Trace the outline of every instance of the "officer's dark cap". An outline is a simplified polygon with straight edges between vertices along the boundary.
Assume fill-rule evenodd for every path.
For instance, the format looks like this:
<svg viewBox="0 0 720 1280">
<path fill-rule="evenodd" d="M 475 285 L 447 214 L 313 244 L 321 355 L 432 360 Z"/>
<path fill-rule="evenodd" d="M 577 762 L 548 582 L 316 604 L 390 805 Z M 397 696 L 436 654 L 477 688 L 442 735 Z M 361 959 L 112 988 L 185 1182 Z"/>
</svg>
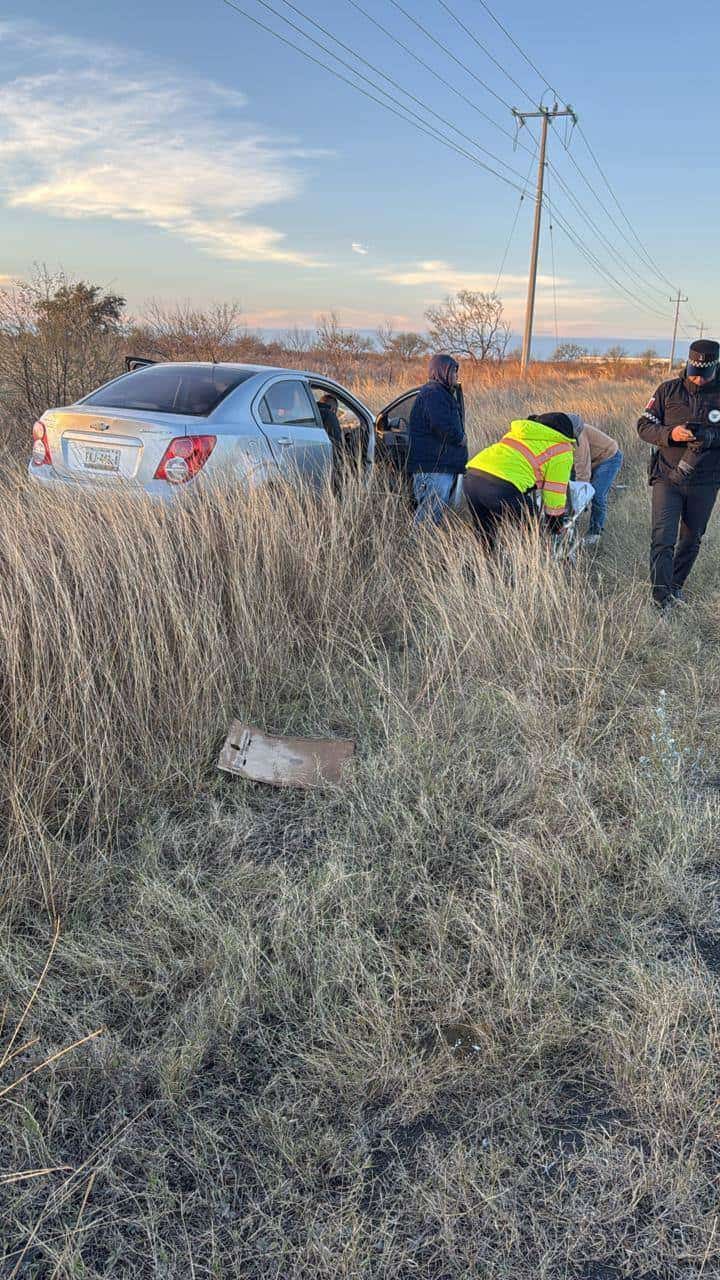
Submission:
<svg viewBox="0 0 720 1280">
<path fill-rule="evenodd" d="M 713 376 L 720 357 L 720 345 L 717 341 L 705 339 L 699 339 L 690 344 L 687 368 L 688 376 L 701 376 L 707 378 Z"/>
</svg>

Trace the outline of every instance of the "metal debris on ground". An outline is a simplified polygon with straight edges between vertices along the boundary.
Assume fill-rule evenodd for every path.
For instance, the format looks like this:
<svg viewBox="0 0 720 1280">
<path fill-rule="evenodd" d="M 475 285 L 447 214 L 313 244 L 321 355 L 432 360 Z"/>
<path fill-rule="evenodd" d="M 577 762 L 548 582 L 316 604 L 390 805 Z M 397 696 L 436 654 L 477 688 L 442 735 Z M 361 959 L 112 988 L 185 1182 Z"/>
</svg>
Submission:
<svg viewBox="0 0 720 1280">
<path fill-rule="evenodd" d="M 343 765 L 354 755 L 355 743 L 344 739 L 315 739 L 267 735 L 255 727 L 234 721 L 219 757 L 218 769 L 256 781 L 278 786 L 312 787 L 322 783 L 339 782 Z"/>
</svg>

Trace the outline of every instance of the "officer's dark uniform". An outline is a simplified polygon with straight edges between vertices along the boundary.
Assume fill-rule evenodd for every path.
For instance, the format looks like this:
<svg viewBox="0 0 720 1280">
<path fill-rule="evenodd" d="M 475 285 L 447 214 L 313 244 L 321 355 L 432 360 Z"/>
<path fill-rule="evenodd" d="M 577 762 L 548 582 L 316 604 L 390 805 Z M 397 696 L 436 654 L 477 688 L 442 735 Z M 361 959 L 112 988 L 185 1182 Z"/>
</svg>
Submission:
<svg viewBox="0 0 720 1280">
<path fill-rule="evenodd" d="M 649 468 L 649 482 L 652 488 L 651 579 L 654 599 L 660 606 L 678 596 L 697 556 L 720 486 L 720 377 L 718 371 L 719 344 L 708 340 L 699 340 L 691 345 L 686 374 L 662 383 L 638 420 L 637 429 L 641 438 L 654 446 Z M 670 438 L 673 427 L 703 424 L 705 437 L 702 447 L 674 442 Z M 713 375 L 702 387 L 688 382 L 687 374 Z"/>
</svg>

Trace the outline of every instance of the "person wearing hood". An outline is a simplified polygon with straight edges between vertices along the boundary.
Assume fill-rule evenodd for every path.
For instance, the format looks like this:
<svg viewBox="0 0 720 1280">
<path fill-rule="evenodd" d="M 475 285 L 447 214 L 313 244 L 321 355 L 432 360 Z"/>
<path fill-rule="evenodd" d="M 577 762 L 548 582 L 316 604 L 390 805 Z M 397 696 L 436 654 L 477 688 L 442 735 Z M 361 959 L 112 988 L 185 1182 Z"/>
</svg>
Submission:
<svg viewBox="0 0 720 1280">
<path fill-rule="evenodd" d="M 457 395 L 459 363 L 449 354 L 436 354 L 429 362 L 428 380 L 418 393 L 411 410 L 408 427 L 409 442 L 407 470 L 412 482 L 416 507 L 415 522 L 439 524 L 447 513 L 451 493 L 457 477 L 464 471 L 468 456 L 462 404 Z"/>
<path fill-rule="evenodd" d="M 683 587 L 695 561 L 720 487 L 720 343 L 705 339 L 691 343 L 687 366 L 681 375 L 663 382 L 648 403 L 636 424 L 640 438 L 653 446 L 648 472 L 652 496 L 652 520 L 650 570 L 653 601 L 664 612 L 683 602 Z"/>
<path fill-rule="evenodd" d="M 536 493 L 541 495 L 541 512 L 551 529 L 556 529 L 567 508 L 567 491 L 574 460 L 574 447 L 585 426 L 580 415 L 557 412 L 529 416 L 512 422 L 509 430 L 498 442 L 483 449 L 469 461 L 465 475 L 464 491 L 477 527 L 491 547 L 494 543 L 499 526 L 506 521 L 518 522 L 537 515 Z"/>
</svg>

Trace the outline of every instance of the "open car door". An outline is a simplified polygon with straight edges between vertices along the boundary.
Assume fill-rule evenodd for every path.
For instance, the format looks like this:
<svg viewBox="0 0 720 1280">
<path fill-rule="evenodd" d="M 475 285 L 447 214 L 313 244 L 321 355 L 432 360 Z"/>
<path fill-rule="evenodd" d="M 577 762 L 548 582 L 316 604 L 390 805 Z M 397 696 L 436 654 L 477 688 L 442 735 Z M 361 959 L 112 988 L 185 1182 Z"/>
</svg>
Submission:
<svg viewBox="0 0 720 1280">
<path fill-rule="evenodd" d="M 406 470 L 408 451 L 408 425 L 411 412 L 420 388 L 416 387 L 396 398 L 377 415 L 375 422 L 375 461 L 387 471 L 393 489 L 400 489 L 406 487 L 408 481 Z"/>
</svg>

